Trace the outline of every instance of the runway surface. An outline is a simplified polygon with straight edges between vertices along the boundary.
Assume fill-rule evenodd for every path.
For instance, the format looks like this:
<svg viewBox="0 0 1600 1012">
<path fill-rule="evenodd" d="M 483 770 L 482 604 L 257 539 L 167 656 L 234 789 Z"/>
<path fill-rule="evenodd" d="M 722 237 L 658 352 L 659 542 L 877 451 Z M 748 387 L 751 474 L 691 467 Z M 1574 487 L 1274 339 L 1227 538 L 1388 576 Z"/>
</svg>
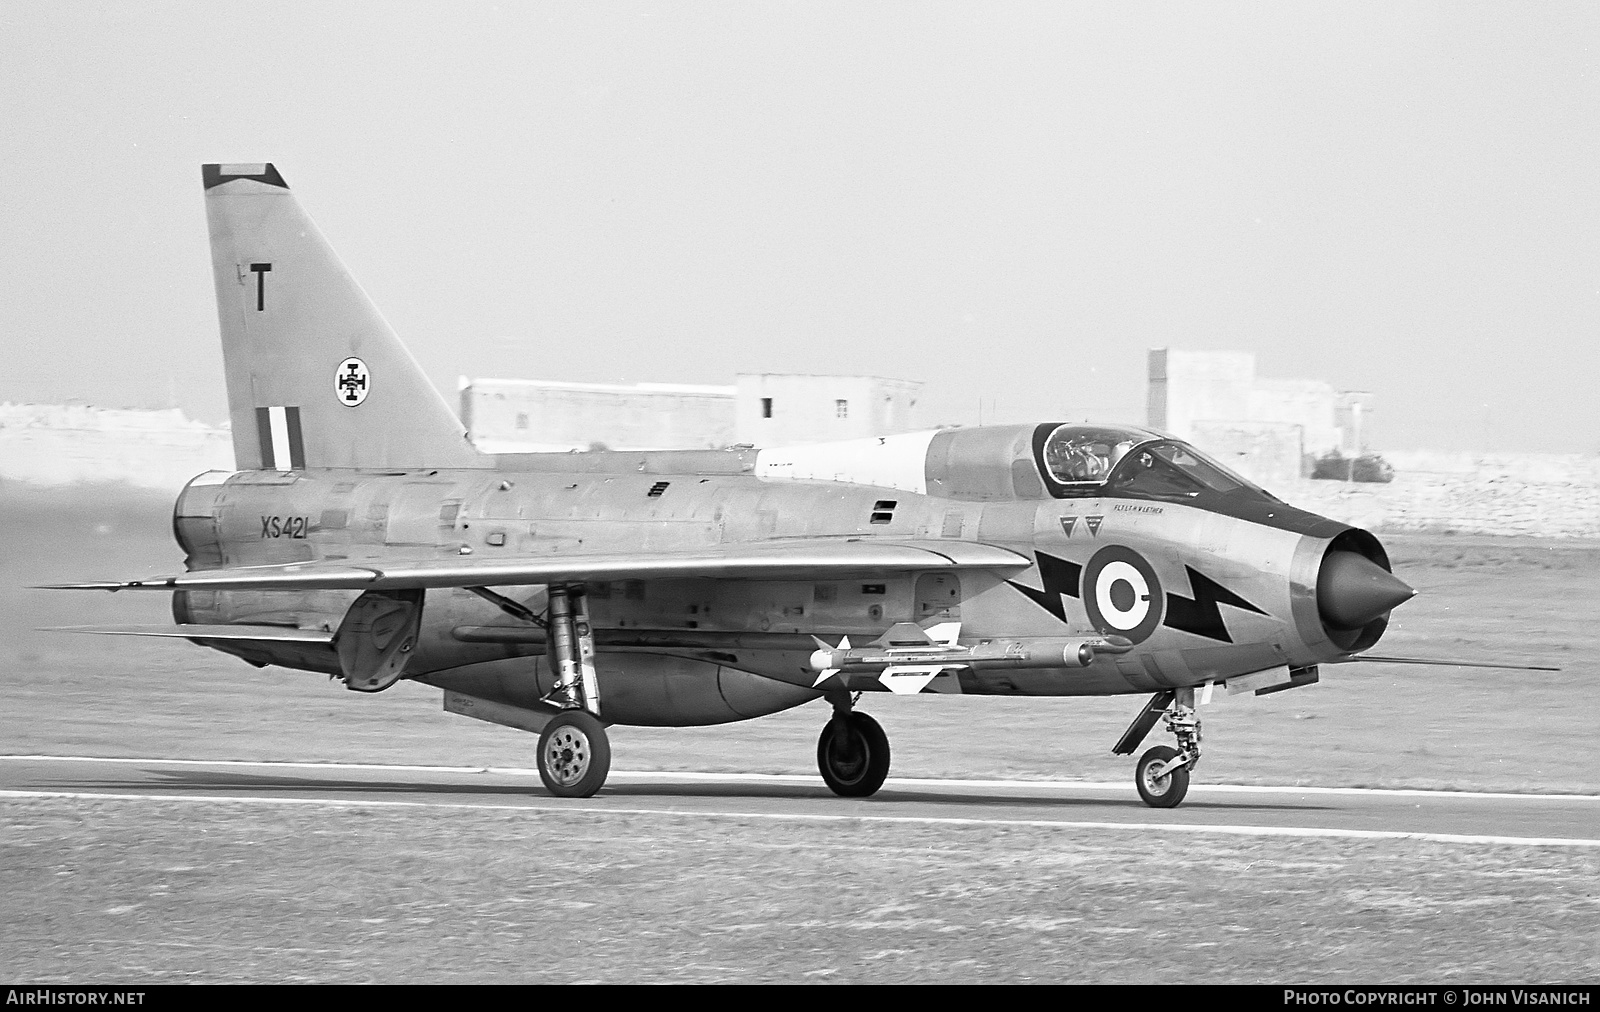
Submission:
<svg viewBox="0 0 1600 1012">
<path fill-rule="evenodd" d="M 1052 825 L 1071 830 L 1136 829 L 1157 832 L 1364 838 L 1414 838 L 1463 843 L 1600 848 L 1600 796 L 1238 786 L 1194 784 L 1182 806 L 1172 810 L 1153 810 L 1140 802 L 1131 784 L 1017 780 L 944 780 L 893 778 L 871 799 L 845 799 L 834 796 L 816 776 L 615 771 L 598 796 L 576 802 L 548 797 L 535 771 L 525 769 L 0 755 L 0 797 L 72 797 L 286 805 L 409 806 L 658 815 L 662 817 L 722 819 L 860 820 L 902 822 Z"/>
</svg>

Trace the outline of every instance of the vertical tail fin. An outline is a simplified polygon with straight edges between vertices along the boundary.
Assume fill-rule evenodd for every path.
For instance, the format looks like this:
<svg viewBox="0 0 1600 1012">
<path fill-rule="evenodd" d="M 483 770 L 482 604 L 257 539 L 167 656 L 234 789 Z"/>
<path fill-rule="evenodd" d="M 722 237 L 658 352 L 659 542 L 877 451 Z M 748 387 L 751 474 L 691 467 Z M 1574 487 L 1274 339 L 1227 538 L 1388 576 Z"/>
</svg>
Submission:
<svg viewBox="0 0 1600 1012">
<path fill-rule="evenodd" d="M 272 164 L 230 165 L 206 164 L 203 177 L 236 464 L 240 469 L 293 469 L 327 467 L 482 467 L 490 462 L 472 448 L 457 418 L 327 243 Z"/>
</svg>

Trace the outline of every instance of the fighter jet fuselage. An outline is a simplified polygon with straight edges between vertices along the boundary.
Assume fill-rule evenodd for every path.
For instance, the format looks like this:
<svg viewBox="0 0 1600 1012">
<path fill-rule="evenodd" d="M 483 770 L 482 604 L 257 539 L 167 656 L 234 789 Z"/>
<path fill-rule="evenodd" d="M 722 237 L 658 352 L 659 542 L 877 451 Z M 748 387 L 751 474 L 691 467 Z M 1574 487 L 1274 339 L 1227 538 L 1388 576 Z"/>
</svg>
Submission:
<svg viewBox="0 0 1600 1012">
<path fill-rule="evenodd" d="M 635 575 L 584 582 L 607 721 L 628 724 L 702 724 L 753 716 L 806 702 L 835 687 L 868 692 L 895 687 L 868 664 L 849 665 L 819 685 L 815 638 L 866 643 L 897 623 L 958 628 L 959 647 L 990 647 L 985 657 L 904 649 L 905 663 L 947 661 L 919 689 L 976 694 L 1083 695 L 1155 692 L 1274 670 L 1282 682 L 1377 639 L 1388 600 L 1374 613 L 1332 621 L 1317 584 L 1329 555 L 1353 555 L 1375 570 L 1388 563 L 1372 536 L 1290 507 L 1244 485 L 1214 494 L 1232 496 L 1226 512 L 1191 503 L 1210 489 L 1163 490 L 1161 498 L 1084 489 L 1062 499 L 1047 494 L 1044 458 L 1032 460 L 1035 426 L 1010 426 L 880 441 L 880 457 L 861 461 L 858 445 L 844 444 L 839 458 L 866 477 L 915 473 L 894 456 L 920 453 L 925 486 L 930 455 L 946 464 L 934 481 L 955 496 L 849 481 L 760 476 L 804 453 L 823 459 L 826 449 L 502 455 L 493 470 L 244 472 L 202 479 L 185 490 L 176 507 L 175 530 L 194 570 L 324 562 L 384 570 L 399 560 L 557 558 L 615 559 Z M 554 687 L 545 632 L 463 587 L 429 589 L 406 677 L 478 687 L 495 667 L 532 669 L 538 697 Z M 966 542 L 1010 551 L 1017 563 L 1005 570 L 841 571 L 797 579 L 653 579 L 637 557 L 753 544 L 797 551 L 817 542 L 904 544 L 957 556 Z M 173 611 L 181 624 L 285 625 L 336 632 L 359 591 L 178 590 Z M 343 673 L 331 644 L 211 642 L 251 661 Z M 1084 432 L 1136 446 L 1184 446 L 1142 429 L 1048 425 L 1041 446 Z M 680 693 L 673 684 L 698 677 L 744 683 L 737 708 L 717 693 Z M 535 614 L 545 609 L 542 586 L 500 591 Z M 972 446 L 1010 459 L 962 459 Z M 1324 585 L 1344 605 L 1353 591 Z M 1088 649 L 1069 658 L 1062 651 L 1074 642 Z"/>
</svg>

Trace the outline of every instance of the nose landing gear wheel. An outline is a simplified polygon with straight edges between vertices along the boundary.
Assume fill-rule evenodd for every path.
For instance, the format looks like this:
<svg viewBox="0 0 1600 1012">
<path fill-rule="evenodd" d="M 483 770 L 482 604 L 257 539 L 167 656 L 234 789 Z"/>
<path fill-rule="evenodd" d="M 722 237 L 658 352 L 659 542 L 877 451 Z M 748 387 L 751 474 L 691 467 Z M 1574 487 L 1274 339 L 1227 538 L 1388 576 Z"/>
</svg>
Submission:
<svg viewBox="0 0 1600 1012">
<path fill-rule="evenodd" d="M 1170 746 L 1155 746 L 1146 751 L 1137 763 L 1135 781 L 1138 792 L 1145 803 L 1151 807 L 1162 808 L 1176 807 L 1186 795 L 1190 779 L 1188 767 L 1180 767 L 1160 777 L 1151 776 L 1152 768 L 1173 759 L 1180 753 Z"/>
<path fill-rule="evenodd" d="M 604 783 L 609 772 L 610 754 L 608 738 L 602 724 L 590 714 L 582 710 L 568 710 L 555 717 L 546 725 L 538 741 L 537 764 L 541 779 L 549 792 L 557 797 L 584 798 L 594 795 Z"/>
<path fill-rule="evenodd" d="M 874 794 L 882 785 L 890 766 L 890 750 L 886 734 L 873 718 L 863 713 L 852 712 L 832 718 L 820 733 L 817 752 L 819 771 L 832 791 L 843 797 L 865 797 Z"/>
</svg>

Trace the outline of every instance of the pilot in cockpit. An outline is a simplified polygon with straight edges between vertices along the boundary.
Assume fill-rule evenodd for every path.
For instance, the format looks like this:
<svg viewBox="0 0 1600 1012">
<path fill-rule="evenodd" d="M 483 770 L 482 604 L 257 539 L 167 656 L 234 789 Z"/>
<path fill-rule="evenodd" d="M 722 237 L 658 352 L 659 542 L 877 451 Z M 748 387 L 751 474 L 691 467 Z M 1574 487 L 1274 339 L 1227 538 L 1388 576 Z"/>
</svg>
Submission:
<svg viewBox="0 0 1600 1012">
<path fill-rule="evenodd" d="M 1053 474 L 1061 481 L 1103 481 L 1109 473 L 1108 460 L 1096 451 L 1104 446 L 1097 447 L 1092 441 L 1080 439 L 1058 441 L 1051 444 L 1048 463 Z"/>
<path fill-rule="evenodd" d="M 1096 432 L 1062 433 L 1048 443 L 1046 449 L 1046 463 L 1057 480 L 1064 482 L 1104 482 L 1122 458 L 1135 443 L 1131 440 L 1116 441 L 1108 438 L 1104 430 Z"/>
</svg>

